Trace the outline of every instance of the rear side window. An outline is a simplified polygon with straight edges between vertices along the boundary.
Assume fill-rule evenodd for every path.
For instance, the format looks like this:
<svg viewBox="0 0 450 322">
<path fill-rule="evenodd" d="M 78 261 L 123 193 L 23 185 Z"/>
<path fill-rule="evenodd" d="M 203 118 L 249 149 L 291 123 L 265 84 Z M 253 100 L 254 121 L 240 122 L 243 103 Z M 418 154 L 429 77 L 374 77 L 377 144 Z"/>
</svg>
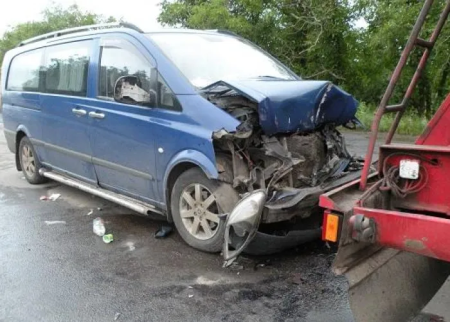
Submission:
<svg viewBox="0 0 450 322">
<path fill-rule="evenodd" d="M 46 51 L 45 64 L 46 75 L 45 80 L 45 92 L 50 93 L 78 96 L 86 96 L 87 88 L 87 80 L 90 56 L 91 41 L 83 41 L 48 47 Z"/>
<path fill-rule="evenodd" d="M 28 52 L 24 53 L 17 56 L 13 59 L 11 64 L 8 76 L 7 85 L 7 90 L 20 91 L 30 91 L 35 92 L 39 91 L 41 76 L 42 75 L 41 71 L 42 69 L 41 64 L 42 60 L 43 50 L 35 50 Z"/>
</svg>

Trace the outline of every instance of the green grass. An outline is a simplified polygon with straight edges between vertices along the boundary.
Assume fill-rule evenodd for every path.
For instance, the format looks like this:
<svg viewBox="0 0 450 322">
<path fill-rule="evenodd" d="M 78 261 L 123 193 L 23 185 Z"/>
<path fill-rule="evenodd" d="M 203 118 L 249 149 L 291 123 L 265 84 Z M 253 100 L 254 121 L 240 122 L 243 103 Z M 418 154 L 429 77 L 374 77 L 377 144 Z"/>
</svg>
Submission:
<svg viewBox="0 0 450 322">
<path fill-rule="evenodd" d="M 398 127 L 397 132 L 398 134 L 413 135 L 417 135 L 421 134 L 427 125 L 428 121 L 425 117 L 421 117 L 416 115 L 412 113 L 406 113 L 402 118 Z M 357 117 L 364 125 L 367 130 L 370 130 L 371 125 L 374 115 L 376 109 L 365 104 L 361 103 L 358 109 L 357 113 Z M 379 127 L 380 132 L 387 132 L 392 124 L 395 114 L 395 113 L 384 114 Z"/>
</svg>

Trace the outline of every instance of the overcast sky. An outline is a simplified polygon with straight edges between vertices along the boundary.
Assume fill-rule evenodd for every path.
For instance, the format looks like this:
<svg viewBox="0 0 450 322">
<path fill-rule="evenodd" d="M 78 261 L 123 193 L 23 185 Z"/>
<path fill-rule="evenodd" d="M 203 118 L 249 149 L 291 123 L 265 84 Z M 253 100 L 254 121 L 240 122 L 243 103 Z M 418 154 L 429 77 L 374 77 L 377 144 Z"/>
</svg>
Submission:
<svg viewBox="0 0 450 322">
<path fill-rule="evenodd" d="M 9 26 L 13 26 L 19 23 L 41 19 L 41 12 L 46 8 L 53 4 L 60 5 L 66 8 L 73 4 L 77 4 L 82 10 L 106 16 L 113 16 L 135 24 L 145 31 L 149 31 L 162 27 L 157 23 L 157 18 L 160 12 L 160 8 L 158 5 L 162 0 L 66 0 L 3 0 L 8 2 L 0 11 L 0 37 L 2 37 L 4 32 L 8 29 Z M 362 19 L 355 22 L 355 27 L 366 27 L 367 23 Z"/>
<path fill-rule="evenodd" d="M 142 29 L 146 31 L 160 27 L 156 20 L 160 11 L 158 4 L 161 0 L 91 0 L 8 0 L 7 4 L 3 4 L 0 13 L 0 38 L 9 26 L 13 26 L 19 23 L 41 19 L 40 13 L 46 8 L 54 4 L 67 7 L 73 4 L 77 4 L 81 10 L 103 15 L 106 16 L 113 16 L 117 18 L 122 18 L 128 22 L 134 23 Z"/>
</svg>

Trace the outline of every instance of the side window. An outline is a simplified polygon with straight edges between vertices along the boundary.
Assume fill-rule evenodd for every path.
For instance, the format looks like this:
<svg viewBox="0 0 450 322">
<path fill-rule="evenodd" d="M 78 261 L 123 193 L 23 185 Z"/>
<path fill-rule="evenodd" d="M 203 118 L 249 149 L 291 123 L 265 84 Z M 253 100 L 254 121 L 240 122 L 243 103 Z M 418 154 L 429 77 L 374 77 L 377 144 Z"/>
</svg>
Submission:
<svg viewBox="0 0 450 322">
<path fill-rule="evenodd" d="M 158 73 L 158 97 L 159 99 L 158 106 L 164 108 L 172 110 L 181 111 L 181 106 L 176 97 L 171 90 L 167 85 L 163 78 Z"/>
<path fill-rule="evenodd" d="M 39 91 L 40 87 L 41 73 L 42 68 L 41 65 L 43 50 L 39 49 L 24 53 L 17 56 L 13 59 L 11 63 L 7 81 L 7 90 L 18 91 L 30 91 L 35 92 Z"/>
<path fill-rule="evenodd" d="M 46 74 L 45 81 L 45 91 L 48 93 L 62 94 L 76 96 L 86 96 L 87 88 L 87 80 L 89 64 L 91 41 L 82 41 L 48 47 L 46 50 L 45 65 Z"/>
<path fill-rule="evenodd" d="M 107 46 L 102 47 L 100 65 L 99 98 L 115 99 L 125 103 L 141 103 L 143 104 L 151 102 L 151 96 L 156 97 L 156 95 L 152 89 L 151 83 L 152 73 L 154 69 L 149 62 L 136 52 L 130 50 L 117 47 L 112 47 Z M 120 86 L 119 95 L 115 95 L 115 85 Z M 130 77 L 123 78 L 125 75 Z M 117 82 L 120 78 L 121 82 Z"/>
</svg>

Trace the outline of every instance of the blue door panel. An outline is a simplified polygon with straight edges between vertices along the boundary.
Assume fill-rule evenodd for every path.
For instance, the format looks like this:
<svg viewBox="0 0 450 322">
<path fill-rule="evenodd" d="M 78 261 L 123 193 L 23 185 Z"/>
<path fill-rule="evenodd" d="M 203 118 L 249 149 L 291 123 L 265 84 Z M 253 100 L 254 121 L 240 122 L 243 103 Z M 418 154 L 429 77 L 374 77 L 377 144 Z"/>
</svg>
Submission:
<svg viewBox="0 0 450 322">
<path fill-rule="evenodd" d="M 40 93 L 26 93 L 7 91 L 3 95 L 3 116 L 5 129 L 11 131 L 16 132 L 21 129 L 28 136 L 33 139 L 42 140 L 42 124 L 40 106 Z M 42 161 L 45 156 L 42 146 L 34 145 L 38 158 Z"/>
<path fill-rule="evenodd" d="M 122 191 L 126 194 L 134 196 L 147 201 L 153 201 L 155 197 L 155 154 L 154 137 L 151 124 L 150 110 L 146 108 L 133 106 L 114 102 L 97 100 L 95 112 L 106 114 L 103 119 L 91 119 L 91 139 L 95 169 L 100 185 Z"/>
<path fill-rule="evenodd" d="M 210 131 L 200 126 L 187 123 L 175 122 L 171 122 L 165 124 L 159 123 L 155 132 L 155 139 L 157 143 L 157 149 L 161 149 L 165 152 L 157 154 L 157 173 L 158 195 L 158 200 L 164 203 L 166 200 L 165 196 L 167 180 L 168 175 L 174 164 L 185 162 L 196 164 L 209 176 L 216 177 L 217 171 L 215 168 L 215 155 Z"/>
<path fill-rule="evenodd" d="M 43 140 L 45 144 L 45 162 L 49 165 L 92 183 L 96 182 L 96 177 L 93 165 L 91 159 L 92 152 L 89 137 L 89 127 L 88 116 L 78 116 L 72 112 L 72 109 L 86 109 L 85 98 L 80 98 L 60 95 L 46 94 L 42 94 L 42 99 L 41 103 L 43 118 Z"/>
</svg>

